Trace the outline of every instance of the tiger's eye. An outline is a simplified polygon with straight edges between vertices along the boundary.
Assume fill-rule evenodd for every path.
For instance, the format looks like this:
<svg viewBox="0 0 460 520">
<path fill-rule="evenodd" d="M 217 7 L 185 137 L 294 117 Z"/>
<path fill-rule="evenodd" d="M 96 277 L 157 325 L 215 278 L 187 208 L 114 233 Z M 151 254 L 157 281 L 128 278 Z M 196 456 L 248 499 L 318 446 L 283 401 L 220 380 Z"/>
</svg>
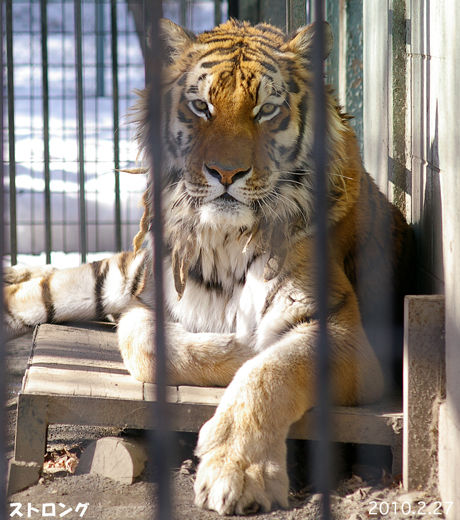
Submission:
<svg viewBox="0 0 460 520">
<path fill-rule="evenodd" d="M 276 108 L 277 110 L 278 106 L 271 103 L 265 103 L 261 108 L 259 112 L 262 115 L 270 115 L 275 112 Z"/>
<path fill-rule="evenodd" d="M 204 112 L 208 110 L 208 104 L 204 101 L 198 99 L 193 101 L 192 100 L 193 107 L 197 110 L 201 112 Z"/>
</svg>

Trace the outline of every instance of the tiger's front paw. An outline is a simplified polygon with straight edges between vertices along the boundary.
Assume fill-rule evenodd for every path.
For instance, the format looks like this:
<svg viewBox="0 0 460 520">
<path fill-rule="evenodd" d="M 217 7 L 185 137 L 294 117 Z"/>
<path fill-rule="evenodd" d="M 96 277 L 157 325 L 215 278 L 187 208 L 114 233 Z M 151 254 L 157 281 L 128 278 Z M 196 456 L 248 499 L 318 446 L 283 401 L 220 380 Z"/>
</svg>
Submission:
<svg viewBox="0 0 460 520">
<path fill-rule="evenodd" d="M 223 515 L 235 514 L 244 515 L 260 511 L 269 512 L 274 502 L 283 507 L 288 507 L 288 479 L 286 469 L 286 461 L 285 446 L 283 442 L 278 446 L 274 446 L 259 439 L 252 444 L 245 442 L 249 439 L 236 438 L 219 443 L 204 453 L 205 446 L 215 444 L 212 440 L 213 433 L 218 434 L 218 429 L 210 428 L 208 422 L 204 429 L 207 439 L 200 432 L 200 439 L 198 447 L 198 453 L 201 459 L 198 469 L 194 487 L 195 495 L 195 504 L 200 507 L 214 510 Z"/>
</svg>

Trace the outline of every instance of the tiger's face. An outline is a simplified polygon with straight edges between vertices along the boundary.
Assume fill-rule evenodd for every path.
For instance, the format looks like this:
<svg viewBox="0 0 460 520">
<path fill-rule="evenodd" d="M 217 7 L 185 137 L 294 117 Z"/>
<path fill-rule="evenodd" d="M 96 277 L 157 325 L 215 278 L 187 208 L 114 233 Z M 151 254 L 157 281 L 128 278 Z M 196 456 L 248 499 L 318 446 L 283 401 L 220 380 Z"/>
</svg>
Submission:
<svg viewBox="0 0 460 520">
<path fill-rule="evenodd" d="M 195 38 L 171 22 L 165 21 L 162 28 L 171 59 L 164 73 L 164 115 L 163 126 L 164 146 L 170 191 L 175 205 L 193 209 L 203 222 L 220 220 L 240 226 L 251 226 L 259 217 L 284 218 L 288 212 L 294 213 L 307 206 L 311 183 L 309 157 L 313 137 L 310 59 L 313 27 L 304 28 L 290 40 L 279 30 L 267 24 L 252 26 L 232 20 Z"/>
</svg>

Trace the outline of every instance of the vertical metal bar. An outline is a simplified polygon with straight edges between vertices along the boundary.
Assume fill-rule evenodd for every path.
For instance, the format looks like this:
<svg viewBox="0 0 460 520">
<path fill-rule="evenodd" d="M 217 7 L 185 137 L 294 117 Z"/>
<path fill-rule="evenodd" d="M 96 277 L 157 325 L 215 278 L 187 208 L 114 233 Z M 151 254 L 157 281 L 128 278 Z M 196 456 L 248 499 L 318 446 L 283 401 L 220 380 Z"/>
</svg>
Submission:
<svg viewBox="0 0 460 520">
<path fill-rule="evenodd" d="M 144 15 L 143 22 L 143 31 L 144 29 L 143 41 L 147 42 L 147 35 L 149 27 L 151 26 L 152 14 L 151 2 L 148 0 L 140 0 L 143 4 L 143 11 Z M 148 84 L 150 83 L 150 76 L 152 72 L 149 68 L 149 64 L 148 45 L 146 45 L 145 70 L 145 83 Z"/>
<path fill-rule="evenodd" d="M 186 26 L 187 20 L 187 0 L 180 0 L 180 26 L 181 24 L 184 28 Z"/>
<path fill-rule="evenodd" d="M 103 0 L 96 0 L 96 5 L 95 7 L 96 11 L 95 15 L 96 21 L 96 29 L 95 27 L 96 35 L 96 97 L 102 97 L 105 95 L 104 80 L 104 7 Z"/>
<path fill-rule="evenodd" d="M 313 54 L 314 124 L 315 131 L 313 147 L 313 154 L 315 165 L 315 207 L 317 231 L 315 236 L 317 285 L 316 290 L 318 302 L 319 327 L 317 371 L 318 375 L 319 435 L 319 447 L 316 467 L 319 491 L 322 495 L 322 520 L 327 520 L 331 519 L 329 490 L 330 486 L 330 424 L 329 417 L 330 395 L 329 383 L 330 377 L 328 335 L 327 331 L 328 301 L 328 246 L 327 205 L 327 168 L 326 145 L 326 116 L 323 63 L 324 49 L 324 13 L 322 0 L 315 0 L 315 11 L 316 31 L 313 46 Z"/>
<path fill-rule="evenodd" d="M 292 5 L 291 0 L 287 0 L 285 1 L 286 9 L 286 20 L 285 25 L 287 34 L 291 33 L 293 25 L 292 14 Z"/>
<path fill-rule="evenodd" d="M 221 1 L 223 0 L 214 0 L 214 25 L 216 26 L 222 23 L 222 8 Z"/>
<path fill-rule="evenodd" d="M 161 73 L 162 61 L 158 26 L 158 22 L 162 15 L 162 1 L 151 3 L 151 44 L 148 57 L 149 67 L 151 71 L 151 77 L 149 97 L 149 137 L 151 198 L 149 202 L 154 216 L 152 223 L 153 261 L 153 270 L 155 283 L 154 298 L 156 370 L 157 400 L 153 407 L 154 440 L 151 444 L 151 452 L 155 465 L 158 490 L 158 499 L 157 520 L 167 520 L 171 518 L 170 477 L 169 452 L 169 427 L 168 412 L 166 400 L 166 345 L 165 330 L 163 264 L 163 230 L 161 182 L 162 163 L 161 144 L 161 88 Z"/>
<path fill-rule="evenodd" d="M 16 174 L 15 141 L 15 111 L 14 88 L 14 71 L 13 48 L 13 28 L 12 5 L 12 0 L 6 0 L 6 35 L 7 57 L 7 77 L 8 99 L 8 125 L 9 147 L 9 190 L 10 236 L 10 247 L 11 265 L 17 264 L 17 226 L 16 203 L 16 184 L 15 180 Z"/>
<path fill-rule="evenodd" d="M 6 481 L 7 473 L 6 450 L 6 430 L 7 426 L 6 397 L 6 346 L 4 332 L 4 328 L 0 326 L 0 430 L 0 518 L 7 518 L 6 505 Z M 4 150 L 3 146 L 4 138 L 3 100 L 4 92 L 3 59 L 4 41 L 3 43 L 4 3 L 0 2 L 0 94 L 2 98 L 0 104 L 0 211 L 0 258 L 3 258 L 4 252 L 4 224 L 3 220 L 4 216 Z M 0 298 L 0 323 L 3 323 L 3 317 L 4 305 L 3 298 Z M 3 287 L 3 269 L 0 265 L 0 287 Z"/>
<path fill-rule="evenodd" d="M 81 262 L 86 263 L 87 248 L 86 225 L 85 183 L 84 160 L 84 120 L 83 97 L 83 71 L 82 48 L 82 35 L 81 12 L 81 0 L 74 0 L 74 20 L 75 40 L 76 70 L 77 86 L 76 90 L 77 96 L 78 139 L 79 183 L 79 218 L 80 244 Z"/>
<path fill-rule="evenodd" d="M 50 183 L 50 162 L 49 139 L 49 96 L 48 73 L 48 51 L 47 42 L 48 38 L 47 25 L 47 0 L 40 0 L 41 30 L 42 77 L 43 120 L 44 174 L 44 181 L 45 185 L 44 189 L 45 207 L 45 241 L 46 263 L 51 263 L 52 236 L 51 233 L 51 206 Z"/>
<path fill-rule="evenodd" d="M 239 1 L 237 0 L 228 0 L 228 17 L 231 18 L 236 18 L 236 20 L 239 16 Z"/>
<path fill-rule="evenodd" d="M 114 153 L 115 183 L 115 223 L 116 245 L 117 251 L 121 251 L 122 247 L 121 218 L 120 185 L 119 175 L 118 171 L 120 166 L 119 131 L 119 96 L 118 73 L 118 35 L 117 12 L 116 0 L 111 0 L 111 42 L 112 64 L 112 88 L 113 110 L 113 127 Z"/>
<path fill-rule="evenodd" d="M 284 11 L 285 15 L 285 23 L 286 31 L 288 34 L 292 32 L 296 29 L 305 25 L 306 25 L 308 0 L 285 0 L 285 7 Z M 279 20 L 279 25 L 281 25 L 281 16 L 282 11 L 280 10 Z"/>
</svg>

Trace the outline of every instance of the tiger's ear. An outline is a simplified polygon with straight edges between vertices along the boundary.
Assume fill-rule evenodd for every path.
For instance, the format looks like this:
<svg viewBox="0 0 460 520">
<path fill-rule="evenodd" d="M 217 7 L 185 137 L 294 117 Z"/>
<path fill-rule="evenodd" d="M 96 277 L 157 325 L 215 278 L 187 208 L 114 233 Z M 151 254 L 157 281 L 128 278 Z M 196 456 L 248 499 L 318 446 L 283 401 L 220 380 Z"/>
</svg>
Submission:
<svg viewBox="0 0 460 520">
<path fill-rule="evenodd" d="M 313 57 L 314 47 L 314 39 L 318 31 L 318 22 L 315 22 L 309 25 L 299 28 L 294 34 L 292 38 L 285 45 L 283 50 L 294 52 L 301 55 L 305 60 L 311 63 Z M 329 23 L 325 22 L 320 22 L 323 26 L 324 41 L 323 46 L 323 59 L 326 59 L 329 55 L 332 49 L 333 41 L 332 31 Z"/>
<path fill-rule="evenodd" d="M 184 29 L 170 20 L 168 19 L 161 19 L 159 23 L 160 37 L 163 43 L 163 52 L 167 62 L 169 63 L 173 63 L 176 57 L 180 55 L 195 41 L 196 37 L 192 32 Z"/>
</svg>

